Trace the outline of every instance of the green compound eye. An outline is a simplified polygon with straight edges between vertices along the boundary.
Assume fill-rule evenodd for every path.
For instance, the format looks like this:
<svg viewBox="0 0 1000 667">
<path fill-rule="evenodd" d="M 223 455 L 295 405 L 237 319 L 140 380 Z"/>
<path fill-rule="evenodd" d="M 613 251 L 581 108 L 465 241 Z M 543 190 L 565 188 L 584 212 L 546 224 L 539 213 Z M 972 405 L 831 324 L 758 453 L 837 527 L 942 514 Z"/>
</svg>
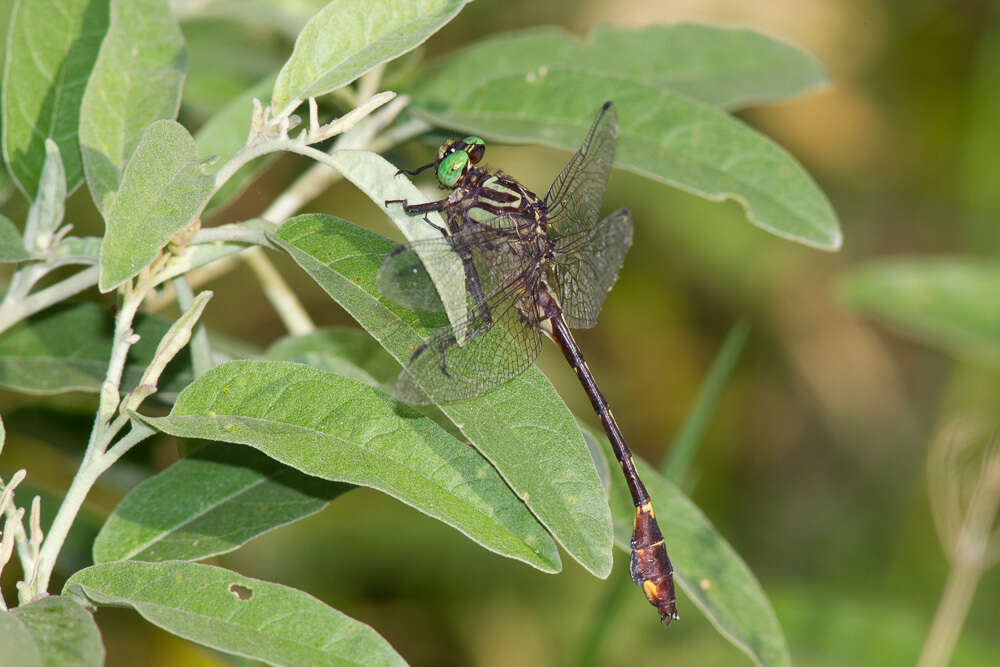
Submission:
<svg viewBox="0 0 1000 667">
<path fill-rule="evenodd" d="M 446 187 L 454 187 L 465 172 L 470 163 L 470 155 L 464 151 L 457 151 L 446 156 L 441 161 L 438 167 L 437 176 L 440 183 Z"/>
</svg>

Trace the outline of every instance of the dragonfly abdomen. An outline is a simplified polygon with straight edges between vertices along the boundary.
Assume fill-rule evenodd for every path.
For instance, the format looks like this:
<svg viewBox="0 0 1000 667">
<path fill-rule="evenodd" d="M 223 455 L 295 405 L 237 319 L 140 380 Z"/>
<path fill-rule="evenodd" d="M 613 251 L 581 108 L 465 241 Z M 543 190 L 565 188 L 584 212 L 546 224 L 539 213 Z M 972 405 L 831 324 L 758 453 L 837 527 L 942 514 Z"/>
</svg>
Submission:
<svg viewBox="0 0 1000 667">
<path fill-rule="evenodd" d="M 563 318 L 561 308 L 544 283 L 539 290 L 539 306 L 548 322 L 547 331 L 558 345 L 580 380 L 605 431 L 623 471 L 636 511 L 631 541 L 630 574 L 634 582 L 640 586 L 648 601 L 658 609 L 661 621 L 669 622 L 677 618 L 672 565 L 668 557 L 664 539 L 655 517 L 649 495 L 635 467 L 631 452 L 597 383 Z"/>
</svg>

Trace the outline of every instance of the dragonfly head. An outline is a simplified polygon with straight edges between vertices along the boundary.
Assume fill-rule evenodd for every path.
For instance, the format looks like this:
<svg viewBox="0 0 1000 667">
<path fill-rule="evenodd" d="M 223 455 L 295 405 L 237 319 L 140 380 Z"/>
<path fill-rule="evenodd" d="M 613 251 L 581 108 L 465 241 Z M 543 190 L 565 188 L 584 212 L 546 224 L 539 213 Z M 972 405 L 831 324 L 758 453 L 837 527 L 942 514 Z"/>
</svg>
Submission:
<svg viewBox="0 0 1000 667">
<path fill-rule="evenodd" d="M 446 142 L 439 148 L 437 160 L 437 178 L 442 185 L 447 188 L 453 188 L 468 171 L 473 166 L 481 160 L 485 151 L 485 143 L 483 139 L 475 136 L 470 136 L 460 140 L 450 140 Z"/>
</svg>

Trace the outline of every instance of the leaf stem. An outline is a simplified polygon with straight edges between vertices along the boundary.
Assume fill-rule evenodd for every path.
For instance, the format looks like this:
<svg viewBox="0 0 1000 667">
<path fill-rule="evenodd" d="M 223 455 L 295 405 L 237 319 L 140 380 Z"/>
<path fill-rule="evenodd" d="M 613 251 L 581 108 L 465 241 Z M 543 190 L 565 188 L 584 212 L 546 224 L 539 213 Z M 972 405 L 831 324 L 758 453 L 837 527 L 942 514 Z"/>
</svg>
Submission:
<svg viewBox="0 0 1000 667">
<path fill-rule="evenodd" d="M 948 665 L 980 579 L 989 565 L 990 537 L 1000 504 L 1000 451 L 994 446 L 991 452 L 984 459 L 983 469 L 972 494 L 953 552 L 951 569 L 918 663 L 918 667 L 935 667 Z"/>
</svg>

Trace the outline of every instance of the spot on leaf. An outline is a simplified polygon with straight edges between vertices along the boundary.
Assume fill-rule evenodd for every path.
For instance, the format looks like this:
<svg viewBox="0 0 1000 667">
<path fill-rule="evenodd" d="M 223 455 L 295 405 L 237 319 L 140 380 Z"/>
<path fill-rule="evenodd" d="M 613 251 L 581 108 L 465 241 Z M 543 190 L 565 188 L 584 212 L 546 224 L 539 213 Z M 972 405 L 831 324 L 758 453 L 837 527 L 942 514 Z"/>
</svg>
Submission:
<svg viewBox="0 0 1000 667">
<path fill-rule="evenodd" d="M 252 598 L 254 593 L 252 589 L 242 585 L 233 583 L 229 587 L 229 591 L 235 595 L 238 599 L 246 601 Z"/>
</svg>

